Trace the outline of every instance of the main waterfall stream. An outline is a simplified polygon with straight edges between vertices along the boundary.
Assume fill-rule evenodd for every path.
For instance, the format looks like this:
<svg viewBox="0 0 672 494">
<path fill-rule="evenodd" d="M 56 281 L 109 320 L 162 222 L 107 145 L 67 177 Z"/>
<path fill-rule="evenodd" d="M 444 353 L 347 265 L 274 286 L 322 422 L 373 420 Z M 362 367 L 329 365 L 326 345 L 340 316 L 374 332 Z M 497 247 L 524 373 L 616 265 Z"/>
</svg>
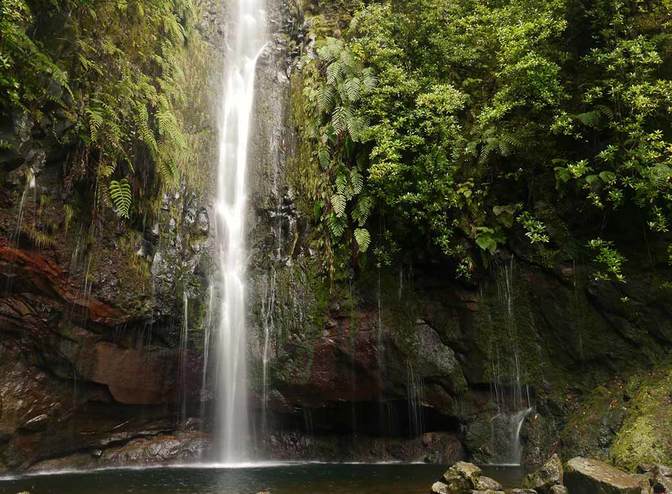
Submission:
<svg viewBox="0 0 672 494">
<path fill-rule="evenodd" d="M 218 460 L 224 463 L 237 463 L 248 459 L 249 428 L 247 408 L 246 275 L 247 254 L 245 245 L 247 205 L 246 180 L 250 131 L 255 94 L 255 76 L 257 60 L 266 42 L 265 10 L 263 0 L 233 0 L 227 47 L 224 81 L 218 127 L 219 149 L 216 214 L 219 272 L 218 286 L 221 294 L 218 332 L 216 336 L 217 380 L 217 402 Z"/>
</svg>

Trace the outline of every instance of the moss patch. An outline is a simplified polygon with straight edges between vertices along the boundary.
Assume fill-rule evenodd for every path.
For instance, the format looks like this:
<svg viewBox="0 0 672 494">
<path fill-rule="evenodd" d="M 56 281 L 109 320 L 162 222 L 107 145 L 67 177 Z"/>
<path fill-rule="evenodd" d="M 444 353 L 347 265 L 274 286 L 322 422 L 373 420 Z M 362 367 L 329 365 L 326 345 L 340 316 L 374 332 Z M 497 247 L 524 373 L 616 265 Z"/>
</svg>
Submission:
<svg viewBox="0 0 672 494">
<path fill-rule="evenodd" d="M 629 382 L 627 391 L 632 393 L 632 399 L 629 404 L 627 417 L 610 450 L 610 457 L 616 465 L 632 470 L 639 464 L 652 463 L 672 464 L 672 369 L 669 368 L 653 372 L 648 375 L 635 377 Z"/>
</svg>

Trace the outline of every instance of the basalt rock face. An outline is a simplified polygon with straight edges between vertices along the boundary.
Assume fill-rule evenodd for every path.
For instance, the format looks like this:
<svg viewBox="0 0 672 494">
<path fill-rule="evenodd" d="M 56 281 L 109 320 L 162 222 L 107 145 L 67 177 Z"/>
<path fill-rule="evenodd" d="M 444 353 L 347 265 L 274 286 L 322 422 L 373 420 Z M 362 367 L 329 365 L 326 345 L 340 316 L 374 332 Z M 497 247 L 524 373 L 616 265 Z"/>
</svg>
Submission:
<svg viewBox="0 0 672 494">
<path fill-rule="evenodd" d="M 384 273 L 378 292 L 378 282 L 354 284 L 355 304 L 345 298 L 328 298 L 323 302 L 301 282 L 310 278 L 304 270 L 291 287 L 276 286 L 279 301 L 285 288 L 292 294 L 305 294 L 304 304 L 284 305 L 285 315 L 272 329 L 268 406 L 276 426 L 314 433 L 373 431 L 379 434 L 413 434 L 419 415 L 422 431 L 450 431 L 458 434 L 468 454 L 482 462 L 493 458 L 492 417 L 499 413 L 498 406 L 510 404 L 515 393 L 522 392 L 522 405 L 535 407 L 525 418 L 520 430 L 524 463 L 539 465 L 554 452 L 571 447 L 561 432 L 574 414 L 593 414 L 598 422 L 618 410 L 611 407 L 587 410 L 582 404 L 589 390 L 615 374 L 644 370 L 670 349 L 670 341 L 657 337 L 630 314 L 611 305 L 621 288 L 599 283 L 578 284 L 576 270 L 560 274 L 540 268 L 513 253 L 475 289 L 453 284 L 440 274 L 417 270 L 413 276 Z M 659 336 L 669 322 L 657 314 L 660 308 L 629 291 L 630 303 L 638 305 L 637 319 L 659 318 L 661 328 L 654 330 Z M 627 337 L 610 323 L 616 310 L 626 315 L 619 324 L 628 325 L 641 336 Z M 305 324 L 299 327 L 286 313 L 301 305 Z M 609 450 L 624 420 L 620 419 L 602 445 Z M 300 273 L 305 261 L 299 257 L 292 269 Z M 596 444 L 585 449 L 582 454 L 595 453 Z M 577 440 L 589 437 L 579 433 Z M 322 317 L 313 316 L 322 309 Z"/>
<path fill-rule="evenodd" d="M 72 149 L 60 139 L 72 124 L 65 115 L 58 121 L 33 120 L 29 115 L 10 115 L 0 121 L 0 140 L 10 144 L 0 155 L 0 471 L 24 469 L 48 459 L 100 451 L 100 458 L 106 458 L 105 451 L 132 441 L 176 430 L 178 403 L 184 397 L 197 404 L 200 392 L 203 306 L 209 232 L 207 203 L 185 183 L 159 198 L 155 224 L 139 225 L 122 223 L 109 209 L 93 211 L 85 192 L 74 193 L 62 175 L 66 158 Z M 193 329 L 185 348 L 177 348 L 185 322 L 184 300 L 187 299 L 186 323 Z"/>
<path fill-rule="evenodd" d="M 0 271 L 3 276 L 0 291 L 0 470 L 26 468 L 39 461 L 81 451 L 89 452 L 175 429 L 177 401 L 183 395 L 178 386 L 178 362 L 183 371 L 183 382 L 198 394 L 200 379 L 200 354 L 195 347 L 180 350 L 177 346 L 179 329 L 184 322 L 180 305 L 164 303 L 177 297 L 161 288 L 164 274 L 149 269 L 159 256 L 179 255 L 190 268 L 172 267 L 171 275 L 187 283 L 191 290 L 198 290 L 200 279 L 196 254 L 184 246 L 123 228 L 112 218 L 103 219 L 99 231 L 85 242 L 66 231 L 57 181 L 50 181 L 51 168 L 58 165 L 47 162 L 30 193 L 47 207 L 31 199 L 23 201 L 23 221 L 19 226 L 16 206 L 0 210 Z M 48 240 L 38 245 L 29 229 L 47 230 L 46 225 L 51 225 Z M 203 238 L 196 226 L 191 231 L 181 230 L 180 235 Z M 20 200 L 20 189 L 9 194 Z"/>
</svg>

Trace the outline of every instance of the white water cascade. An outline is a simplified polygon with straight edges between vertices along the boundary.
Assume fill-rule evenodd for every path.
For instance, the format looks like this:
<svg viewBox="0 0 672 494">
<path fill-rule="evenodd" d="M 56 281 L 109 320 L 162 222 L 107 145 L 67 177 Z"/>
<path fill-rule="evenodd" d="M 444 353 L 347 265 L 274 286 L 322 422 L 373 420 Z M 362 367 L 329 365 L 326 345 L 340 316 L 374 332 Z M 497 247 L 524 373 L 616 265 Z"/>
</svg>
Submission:
<svg viewBox="0 0 672 494">
<path fill-rule="evenodd" d="M 264 0 L 229 0 L 230 24 L 225 63 L 224 84 L 218 124 L 219 152 L 216 212 L 219 271 L 218 288 L 221 296 L 220 317 L 216 339 L 217 377 L 217 392 L 216 424 L 218 436 L 218 460 L 224 463 L 240 463 L 249 459 L 248 445 L 250 441 L 247 404 L 246 281 L 247 272 L 246 231 L 245 227 L 247 211 L 246 184 L 249 139 L 255 94 L 255 76 L 257 60 L 265 44 L 266 33 Z"/>
</svg>

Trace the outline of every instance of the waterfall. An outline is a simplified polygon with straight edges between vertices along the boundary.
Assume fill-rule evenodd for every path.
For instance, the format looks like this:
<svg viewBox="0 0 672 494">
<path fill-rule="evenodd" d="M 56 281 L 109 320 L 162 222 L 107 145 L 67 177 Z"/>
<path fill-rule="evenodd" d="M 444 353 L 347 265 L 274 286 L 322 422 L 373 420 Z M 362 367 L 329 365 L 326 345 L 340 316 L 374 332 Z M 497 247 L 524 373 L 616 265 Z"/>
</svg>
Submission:
<svg viewBox="0 0 672 494">
<path fill-rule="evenodd" d="M 17 224 L 14 236 L 11 240 L 18 246 L 24 214 L 24 206 L 28 193 L 31 189 L 35 191 L 35 204 L 37 199 L 36 177 L 33 168 L 29 168 L 26 174 L 26 182 L 20 199 L 17 220 Z"/>
<path fill-rule="evenodd" d="M 525 420 L 532 410 L 529 387 L 523 383 L 523 372 L 520 355 L 518 328 L 516 318 L 513 282 L 514 274 L 514 261 L 512 256 L 509 264 L 504 264 L 498 276 L 498 284 L 499 302 L 502 310 L 505 335 L 504 341 L 496 341 L 492 360 L 492 396 L 498 410 L 491 420 L 491 431 L 492 463 L 504 465 L 518 465 L 522 464 L 523 450 L 521 443 L 521 432 Z"/>
<path fill-rule="evenodd" d="M 217 392 L 216 423 L 218 438 L 218 460 L 227 463 L 236 463 L 248 459 L 249 428 L 247 407 L 246 280 L 247 252 L 245 242 L 247 209 L 246 182 L 249 138 L 255 91 L 255 76 L 257 60 L 265 44 L 265 16 L 263 0 L 231 0 L 230 24 L 218 128 L 219 152 L 216 207 L 215 209 L 218 247 L 219 277 L 218 283 L 221 296 L 221 307 L 216 341 L 217 365 Z"/>
</svg>

